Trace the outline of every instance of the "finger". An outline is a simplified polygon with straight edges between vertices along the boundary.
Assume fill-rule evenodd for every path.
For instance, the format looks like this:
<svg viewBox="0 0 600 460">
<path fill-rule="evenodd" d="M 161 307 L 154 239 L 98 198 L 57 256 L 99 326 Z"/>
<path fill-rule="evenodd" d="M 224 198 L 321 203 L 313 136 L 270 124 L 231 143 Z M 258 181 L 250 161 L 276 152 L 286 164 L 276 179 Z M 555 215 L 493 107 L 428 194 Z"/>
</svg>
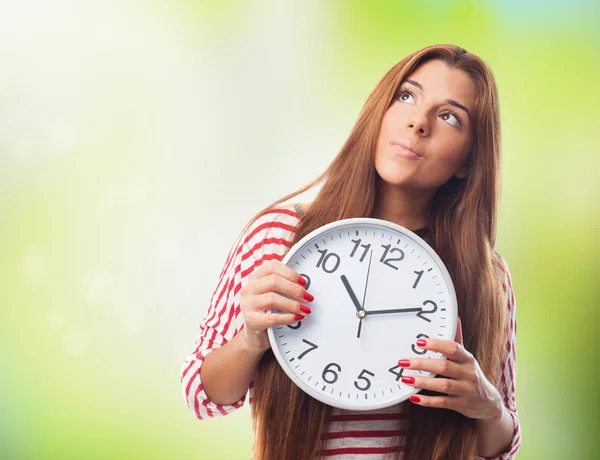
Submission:
<svg viewBox="0 0 600 460">
<path fill-rule="evenodd" d="M 455 341 L 460 344 L 463 345 L 462 325 L 461 322 L 460 317 L 458 317 L 457 331 L 456 332 Z"/>
<path fill-rule="evenodd" d="M 420 395 L 414 395 L 409 398 L 410 401 L 416 404 L 426 407 L 442 408 L 446 409 L 457 410 L 459 406 L 458 403 L 458 396 L 427 396 L 418 394 Z"/>
<path fill-rule="evenodd" d="M 274 292 L 282 294 L 302 302 L 311 302 L 315 298 L 305 290 L 306 289 L 296 282 L 292 282 L 278 274 L 270 274 L 254 281 L 251 286 L 248 284 L 247 292 L 251 294 L 258 295 L 264 294 L 270 292 Z"/>
<path fill-rule="evenodd" d="M 291 325 L 305 318 L 304 316 L 291 313 L 265 313 L 256 312 L 248 314 L 245 319 L 246 327 L 252 330 L 257 330 L 264 331 L 269 327 Z"/>
<path fill-rule="evenodd" d="M 465 375 L 461 364 L 456 363 L 446 359 L 413 358 L 409 359 L 403 359 L 398 361 L 398 365 L 406 369 L 423 371 L 459 380 L 463 379 Z"/>
<path fill-rule="evenodd" d="M 306 315 L 311 313 L 311 308 L 297 301 L 285 297 L 275 292 L 268 292 L 251 298 L 251 310 L 264 312 L 271 309 L 275 309 L 291 313 Z"/>
<path fill-rule="evenodd" d="M 446 340 L 431 338 L 419 339 L 416 343 L 418 347 L 431 351 L 441 353 L 453 362 L 462 363 L 470 362 L 472 355 L 460 343 L 450 340 Z"/>
<path fill-rule="evenodd" d="M 467 387 L 462 381 L 443 378 L 421 377 L 403 376 L 401 380 L 407 385 L 417 388 L 443 393 L 450 395 L 463 395 L 467 393 Z"/>
<path fill-rule="evenodd" d="M 304 280 L 299 280 L 300 274 L 280 261 L 275 259 L 268 261 L 264 263 L 256 270 L 252 272 L 249 276 L 249 280 L 259 279 L 265 276 L 272 274 L 277 274 L 293 282 L 298 282 L 302 285 Z"/>
</svg>

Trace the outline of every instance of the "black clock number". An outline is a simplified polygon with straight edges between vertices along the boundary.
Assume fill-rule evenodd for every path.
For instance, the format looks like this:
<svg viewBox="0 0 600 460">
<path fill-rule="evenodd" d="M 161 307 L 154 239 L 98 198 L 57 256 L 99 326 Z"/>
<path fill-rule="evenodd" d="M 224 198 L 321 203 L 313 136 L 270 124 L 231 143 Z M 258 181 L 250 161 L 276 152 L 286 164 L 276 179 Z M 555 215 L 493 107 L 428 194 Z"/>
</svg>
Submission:
<svg viewBox="0 0 600 460">
<path fill-rule="evenodd" d="M 396 375 L 396 381 L 399 381 L 402 376 L 405 369 L 406 368 L 402 368 L 398 365 L 395 366 L 389 369 L 389 373 L 390 372 L 395 375 Z M 395 371 L 400 368 L 399 372 Z"/>
<path fill-rule="evenodd" d="M 424 273 L 424 270 L 420 270 L 422 271 L 414 271 L 414 273 L 418 275 L 416 280 L 412 287 L 414 288 L 412 289 L 416 289 L 416 288 L 421 278 Z"/>
<path fill-rule="evenodd" d="M 307 274 L 301 273 L 300 272 L 300 276 L 304 278 L 306 282 L 306 284 L 304 287 L 305 290 L 308 290 L 311 284 L 311 280 L 309 276 Z"/>
<path fill-rule="evenodd" d="M 335 367 L 337 368 L 337 372 L 341 372 L 341 370 L 342 370 L 340 365 L 336 363 L 329 363 L 325 368 L 322 374 L 322 379 L 327 383 L 332 384 L 336 382 L 338 380 L 339 376 L 331 367 Z M 333 376 L 328 379 L 328 374 Z"/>
<path fill-rule="evenodd" d="M 400 261 L 404 259 L 405 254 L 401 249 L 397 248 L 392 248 L 390 244 L 386 245 L 381 245 L 385 250 L 380 260 L 384 264 L 398 271 L 398 267 L 392 264 L 391 262 L 396 261 Z M 400 255 L 395 258 L 386 258 L 389 253 L 399 253 Z"/>
<path fill-rule="evenodd" d="M 360 373 L 356 380 L 354 382 L 354 386 L 359 390 L 363 391 L 367 391 L 371 386 L 371 382 L 368 378 L 363 375 L 367 374 L 373 377 L 376 375 L 365 369 L 363 369 Z M 357 380 L 361 380 L 367 383 L 365 386 L 359 386 Z"/>
<path fill-rule="evenodd" d="M 414 344 L 411 345 L 411 350 L 416 354 L 421 355 L 423 355 L 428 351 L 424 349 L 419 350 L 416 348 Z M 429 336 L 425 334 L 418 334 L 416 338 L 416 339 L 425 338 L 429 338 Z"/>
<path fill-rule="evenodd" d="M 360 262 L 364 262 L 363 261 L 371 246 L 371 244 L 364 244 L 360 245 L 362 241 L 361 239 L 357 239 L 353 240 L 350 240 L 355 244 L 353 249 L 350 255 L 350 257 L 354 257 L 354 255 L 359 246 L 363 247 L 364 249 L 362 256 L 360 258 Z"/>
<path fill-rule="evenodd" d="M 428 322 L 431 322 L 431 320 L 422 315 L 429 314 L 431 314 L 437 311 L 437 307 L 436 303 L 430 300 L 427 300 L 423 302 L 423 306 L 429 304 L 433 305 L 432 309 L 428 310 L 421 310 L 421 311 L 417 313 L 417 316 L 424 320 Z"/>
<path fill-rule="evenodd" d="M 302 359 L 306 354 L 318 348 L 318 345 L 315 344 L 305 339 L 301 340 L 306 344 L 310 345 L 310 348 L 301 353 L 298 357 L 298 359 Z"/>
<path fill-rule="evenodd" d="M 328 250 L 318 250 L 317 252 L 321 254 L 321 256 L 318 261 L 316 267 L 318 268 L 322 267 L 326 273 L 331 273 L 335 272 L 338 268 L 341 262 L 340 258 L 336 253 L 330 252 L 328 254 Z M 327 263 L 330 258 L 334 258 L 335 260 L 333 268 L 327 269 Z M 331 263 L 329 265 L 331 268 Z"/>
<path fill-rule="evenodd" d="M 304 278 L 306 280 L 306 284 L 303 288 L 307 290 L 310 287 L 311 281 L 310 277 L 307 275 L 303 273 L 301 273 L 300 276 Z M 296 330 L 300 328 L 302 323 L 303 322 L 299 321 L 294 325 L 287 325 L 288 328 Z"/>
</svg>

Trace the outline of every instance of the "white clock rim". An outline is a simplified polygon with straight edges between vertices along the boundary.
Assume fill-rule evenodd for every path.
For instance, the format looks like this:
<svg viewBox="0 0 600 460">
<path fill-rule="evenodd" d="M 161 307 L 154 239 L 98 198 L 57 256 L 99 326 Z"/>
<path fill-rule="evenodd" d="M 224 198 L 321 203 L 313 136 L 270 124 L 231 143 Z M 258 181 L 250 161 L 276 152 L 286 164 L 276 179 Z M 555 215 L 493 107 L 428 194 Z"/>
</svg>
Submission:
<svg viewBox="0 0 600 460">
<path fill-rule="evenodd" d="M 332 229 L 338 229 L 346 226 L 365 225 L 371 225 L 383 227 L 405 234 L 410 238 L 417 241 L 425 250 L 430 257 L 435 261 L 443 276 L 449 291 L 451 303 L 450 313 L 451 317 L 449 336 L 454 338 L 456 334 L 458 314 L 458 309 L 456 295 L 453 283 L 445 264 L 429 244 L 415 233 L 404 227 L 389 221 L 373 218 L 348 218 L 332 222 L 318 228 L 306 235 L 290 248 L 281 262 L 287 265 L 293 256 L 312 239 Z M 292 381 L 302 390 L 314 398 L 330 406 L 351 411 L 371 411 L 388 407 L 404 402 L 411 396 L 419 393 L 423 389 L 415 388 L 395 399 L 374 403 L 349 404 L 332 399 L 308 386 L 300 379 L 296 375 L 286 363 L 284 358 L 276 344 L 274 326 L 267 328 L 268 338 L 273 352 L 280 366 Z M 432 379 L 438 374 L 429 374 Z M 446 359 L 445 355 L 441 355 L 441 359 Z M 273 312 L 274 308 L 268 311 Z"/>
</svg>

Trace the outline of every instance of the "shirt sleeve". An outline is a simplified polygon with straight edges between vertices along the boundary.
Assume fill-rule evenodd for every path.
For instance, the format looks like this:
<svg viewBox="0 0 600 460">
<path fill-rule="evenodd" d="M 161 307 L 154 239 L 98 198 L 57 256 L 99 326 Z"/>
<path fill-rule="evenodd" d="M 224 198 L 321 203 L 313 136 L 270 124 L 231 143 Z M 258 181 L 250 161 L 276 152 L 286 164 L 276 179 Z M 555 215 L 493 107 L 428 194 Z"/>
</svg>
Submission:
<svg viewBox="0 0 600 460">
<path fill-rule="evenodd" d="M 211 298 L 206 316 L 200 323 L 200 329 L 192 351 L 187 357 L 181 369 L 181 381 L 183 394 L 189 409 L 200 420 L 229 414 L 243 405 L 247 395 L 242 396 L 240 400 L 230 405 L 219 405 L 210 400 L 204 390 L 200 377 L 200 369 L 207 355 L 216 349 L 224 345 L 243 329 L 244 321 L 240 306 L 242 288 L 248 281 L 248 276 L 265 261 L 273 259 L 281 260 L 291 245 L 285 237 L 292 234 L 295 213 L 284 209 L 274 209 L 266 212 L 244 230 L 232 247 L 228 255 Z M 272 238 L 274 233 L 280 238 Z M 251 381 L 250 388 L 254 385 Z"/>
<path fill-rule="evenodd" d="M 475 460 L 511 460 L 515 459 L 521 444 L 521 429 L 517 412 L 515 395 L 516 391 L 516 303 L 513 290 L 511 276 L 506 262 L 500 255 L 496 253 L 500 267 L 504 275 L 503 285 L 507 300 L 507 323 L 506 327 L 507 335 L 506 343 L 503 352 L 500 377 L 497 386 L 498 389 L 503 398 L 504 405 L 507 409 L 513 420 L 514 426 L 513 436 L 509 445 L 505 451 L 496 457 L 483 457 L 477 456 Z"/>
</svg>

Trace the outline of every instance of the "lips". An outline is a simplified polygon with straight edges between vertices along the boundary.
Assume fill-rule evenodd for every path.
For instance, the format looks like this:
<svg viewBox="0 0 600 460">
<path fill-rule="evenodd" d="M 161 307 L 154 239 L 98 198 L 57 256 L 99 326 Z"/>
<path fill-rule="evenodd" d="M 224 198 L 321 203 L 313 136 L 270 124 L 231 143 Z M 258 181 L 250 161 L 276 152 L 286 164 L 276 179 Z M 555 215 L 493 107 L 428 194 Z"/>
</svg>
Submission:
<svg viewBox="0 0 600 460">
<path fill-rule="evenodd" d="M 404 142 L 396 141 L 395 140 L 390 142 L 391 145 L 394 145 L 399 146 L 407 150 L 412 152 L 419 157 L 423 157 L 423 152 L 419 149 L 412 145 Z"/>
</svg>

